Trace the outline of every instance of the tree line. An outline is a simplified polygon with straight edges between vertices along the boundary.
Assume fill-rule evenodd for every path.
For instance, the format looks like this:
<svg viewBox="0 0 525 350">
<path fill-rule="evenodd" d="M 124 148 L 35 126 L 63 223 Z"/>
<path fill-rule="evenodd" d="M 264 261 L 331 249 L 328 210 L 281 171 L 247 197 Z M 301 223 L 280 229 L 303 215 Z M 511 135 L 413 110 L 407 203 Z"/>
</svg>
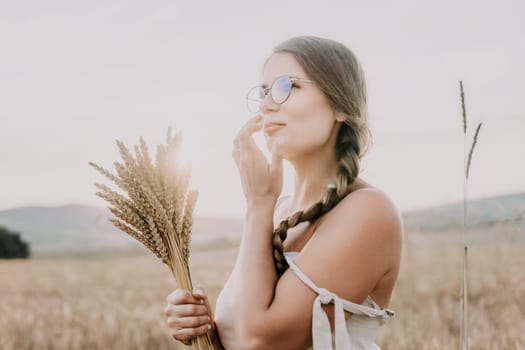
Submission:
<svg viewBox="0 0 525 350">
<path fill-rule="evenodd" d="M 19 232 L 12 231 L 7 228 L 3 226 L 0 226 L 0 259 L 9 258 L 29 258 L 30 252 L 29 245 L 21 239 Z"/>
</svg>

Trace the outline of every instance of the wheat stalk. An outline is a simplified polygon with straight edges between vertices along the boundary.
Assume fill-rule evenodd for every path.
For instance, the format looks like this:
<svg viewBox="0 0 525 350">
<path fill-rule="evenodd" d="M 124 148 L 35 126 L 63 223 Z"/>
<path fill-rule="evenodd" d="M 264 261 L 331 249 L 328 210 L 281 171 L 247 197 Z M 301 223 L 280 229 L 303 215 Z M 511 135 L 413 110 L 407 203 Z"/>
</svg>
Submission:
<svg viewBox="0 0 525 350">
<path fill-rule="evenodd" d="M 193 213 L 198 195 L 198 191 L 189 189 L 191 174 L 190 164 L 180 165 L 181 132 L 176 133 L 173 137 L 169 127 L 165 145 L 158 145 L 154 165 L 145 140 L 140 136 L 140 145 L 134 145 L 135 158 L 121 140 L 116 142 L 123 162 L 114 162 L 116 175 L 95 163 L 89 162 L 91 166 L 118 186 L 126 195 L 120 193 L 103 184 L 94 183 L 98 190 L 95 194 L 111 205 L 109 209 L 114 216 L 108 220 L 116 227 L 140 242 L 150 250 L 167 265 L 180 288 L 191 290 L 192 286 L 189 264 L 191 233 L 193 222 Z M 213 349 L 209 335 L 197 337 L 192 340 L 193 349 L 204 350 Z"/>
<path fill-rule="evenodd" d="M 467 164 L 466 173 L 466 178 L 468 179 L 471 162 L 472 157 L 475 146 L 476 146 L 479 132 L 482 125 L 482 123 L 479 123 L 476 129 L 471 148 L 469 152 Z"/>
<path fill-rule="evenodd" d="M 463 129 L 463 133 L 466 134 L 467 126 L 467 117 L 465 103 L 464 93 L 463 84 L 461 80 L 460 83 L 460 93 L 461 101 L 462 113 Z"/>
<path fill-rule="evenodd" d="M 463 227 L 462 238 L 463 242 L 461 276 L 460 301 L 460 350 L 466 350 L 469 348 L 468 341 L 468 324 L 467 316 L 468 296 L 467 273 L 467 261 L 468 245 L 466 241 L 467 209 L 467 189 L 469 172 L 473 153 L 475 146 L 477 143 L 479 133 L 482 123 L 478 124 L 468 156 L 468 160 L 467 161 L 466 144 L 467 120 L 464 91 L 462 81 L 460 81 L 460 94 L 462 111 L 463 131 L 464 136 L 463 143 L 464 164 L 463 185 L 464 190 L 463 203 Z"/>
</svg>

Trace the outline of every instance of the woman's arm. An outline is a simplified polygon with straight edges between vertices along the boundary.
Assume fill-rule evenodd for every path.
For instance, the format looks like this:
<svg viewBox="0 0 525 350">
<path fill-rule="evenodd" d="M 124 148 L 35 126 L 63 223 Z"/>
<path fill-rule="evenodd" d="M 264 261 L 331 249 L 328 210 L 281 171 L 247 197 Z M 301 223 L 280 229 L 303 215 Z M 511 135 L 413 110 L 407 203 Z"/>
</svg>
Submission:
<svg viewBox="0 0 525 350">
<path fill-rule="evenodd" d="M 234 314 L 237 343 L 243 348 L 251 348 L 256 344 L 249 344 L 254 340 L 255 332 L 261 325 L 259 317 L 265 315 L 273 300 L 275 286 L 277 282 L 277 276 L 272 256 L 273 252 L 271 237 L 273 226 L 273 208 L 275 204 L 269 201 L 249 205 L 245 217 L 245 224 L 237 261 L 238 273 L 237 288 L 234 294 L 237 304 Z"/>
<path fill-rule="evenodd" d="M 372 290 L 381 277 L 393 271 L 399 256 L 401 230 L 399 213 L 385 195 L 376 190 L 361 190 L 345 198 L 327 214 L 327 218 L 317 228 L 315 233 L 296 260 L 297 265 L 319 286 L 326 288 L 343 298 L 360 304 Z M 271 240 L 272 230 L 272 201 L 248 205 L 244 230 L 238 258 L 238 281 L 235 293 L 237 304 L 234 315 L 237 341 L 240 349 L 304 349 L 311 344 L 312 305 L 317 295 L 299 280 L 289 268 L 278 281 L 273 261 Z M 328 314 L 333 323 L 333 314 Z"/>
</svg>

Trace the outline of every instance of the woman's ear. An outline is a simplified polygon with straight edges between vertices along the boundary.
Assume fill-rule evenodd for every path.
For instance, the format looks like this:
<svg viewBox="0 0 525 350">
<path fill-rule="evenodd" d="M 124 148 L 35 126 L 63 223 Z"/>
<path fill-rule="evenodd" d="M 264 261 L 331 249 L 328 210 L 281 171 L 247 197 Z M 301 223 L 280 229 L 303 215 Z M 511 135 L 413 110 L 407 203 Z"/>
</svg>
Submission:
<svg viewBox="0 0 525 350">
<path fill-rule="evenodd" d="M 343 113 L 339 112 L 335 112 L 335 115 L 336 121 L 340 122 L 344 122 L 346 120 L 346 116 Z"/>
</svg>

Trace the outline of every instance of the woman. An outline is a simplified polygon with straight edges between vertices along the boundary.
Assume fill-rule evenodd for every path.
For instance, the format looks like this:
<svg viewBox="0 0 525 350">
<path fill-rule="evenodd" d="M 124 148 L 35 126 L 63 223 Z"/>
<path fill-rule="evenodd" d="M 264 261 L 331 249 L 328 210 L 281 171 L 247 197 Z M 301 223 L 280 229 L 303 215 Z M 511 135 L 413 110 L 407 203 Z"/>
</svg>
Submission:
<svg viewBox="0 0 525 350">
<path fill-rule="evenodd" d="M 260 110 L 240 130 L 234 142 L 233 157 L 239 170 L 247 206 L 244 229 L 235 267 L 217 300 L 215 318 L 203 288 L 192 291 L 176 290 L 168 296 L 165 312 L 173 338 L 187 343 L 192 337 L 209 332 L 216 349 L 332 349 L 377 349 L 374 338 L 380 326 L 394 314 L 387 308 L 398 275 L 402 244 L 402 219 L 395 205 L 386 194 L 358 177 L 360 161 L 370 142 L 370 133 L 367 123 L 366 91 L 364 74 L 355 56 L 347 47 L 333 40 L 315 37 L 295 37 L 278 45 L 262 67 L 262 86 L 251 90 L 247 100 L 258 102 Z M 292 196 L 279 198 L 282 188 L 282 159 L 288 160 L 295 169 L 295 186 Z M 261 130 L 265 133 L 268 148 L 272 155 L 270 165 L 250 135 Z"/>
</svg>

